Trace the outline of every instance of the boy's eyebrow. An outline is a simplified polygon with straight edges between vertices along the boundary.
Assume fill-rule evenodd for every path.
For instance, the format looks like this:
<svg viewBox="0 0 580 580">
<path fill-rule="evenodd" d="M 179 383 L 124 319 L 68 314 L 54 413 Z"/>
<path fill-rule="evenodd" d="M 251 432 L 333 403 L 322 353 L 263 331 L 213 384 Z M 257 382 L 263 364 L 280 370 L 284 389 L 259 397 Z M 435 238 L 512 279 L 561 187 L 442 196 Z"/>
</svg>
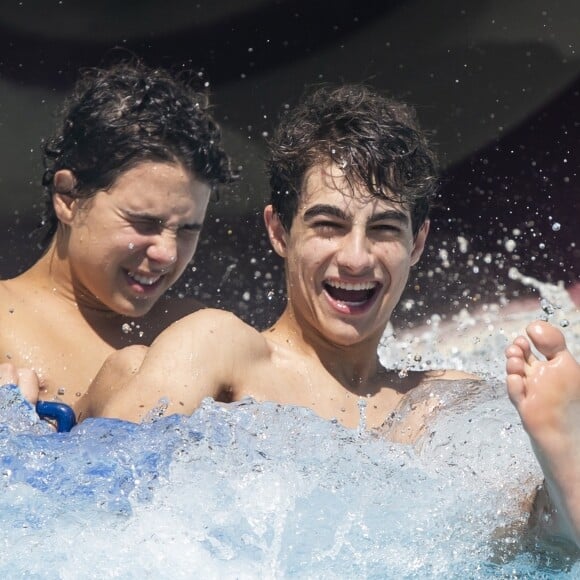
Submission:
<svg viewBox="0 0 580 580">
<path fill-rule="evenodd" d="M 405 213 L 401 211 L 392 209 L 394 210 L 388 210 L 378 213 L 372 215 L 369 220 L 369 223 L 386 220 L 394 220 L 399 222 L 404 225 L 407 225 L 409 222 L 409 216 Z"/>
<path fill-rule="evenodd" d="M 348 218 L 347 214 L 342 210 L 336 206 L 331 205 L 327 204 L 318 204 L 311 207 L 306 210 L 303 216 L 305 220 L 309 220 L 321 215 L 329 215 L 340 219 L 347 220 Z"/>
<path fill-rule="evenodd" d="M 307 221 L 321 215 L 329 215 L 344 220 L 348 220 L 349 217 L 343 210 L 336 206 L 325 204 L 317 204 L 307 209 L 304 214 L 304 219 Z M 387 220 L 394 220 L 399 222 L 404 225 L 409 224 L 409 218 L 407 214 L 401 211 L 394 209 L 386 210 L 372 215 L 367 222 L 372 223 Z"/>
<path fill-rule="evenodd" d="M 162 220 L 158 216 L 154 215 L 145 210 L 123 210 L 126 215 L 131 218 L 141 219 L 154 220 L 161 222 Z"/>
<path fill-rule="evenodd" d="M 127 216 L 132 219 L 139 219 L 148 220 L 152 222 L 155 222 L 161 225 L 164 225 L 164 220 L 155 215 L 151 214 L 146 211 L 133 211 L 129 210 L 125 212 Z M 203 223 L 198 222 L 184 223 L 180 227 L 190 230 L 197 230 L 201 231 L 203 227 Z"/>
</svg>

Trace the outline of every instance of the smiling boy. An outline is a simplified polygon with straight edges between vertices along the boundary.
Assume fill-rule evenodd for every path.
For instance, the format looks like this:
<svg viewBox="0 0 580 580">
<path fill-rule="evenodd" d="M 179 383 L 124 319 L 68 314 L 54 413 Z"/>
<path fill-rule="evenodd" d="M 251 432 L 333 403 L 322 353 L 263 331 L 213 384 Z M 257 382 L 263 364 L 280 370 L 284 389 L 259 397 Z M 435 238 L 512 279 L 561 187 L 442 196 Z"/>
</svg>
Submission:
<svg viewBox="0 0 580 580">
<path fill-rule="evenodd" d="M 74 409 L 104 361 L 115 350 L 133 343 L 148 344 L 170 323 L 202 306 L 194 300 L 162 299 L 166 291 L 182 275 L 194 255 L 212 189 L 231 180 L 230 162 L 220 143 L 220 130 L 210 113 L 206 97 L 168 73 L 136 62 L 117 64 L 107 69 L 88 69 L 79 80 L 65 106 L 61 126 L 45 146 L 44 203 L 44 253 L 32 267 L 16 277 L 0 282 L 0 363 L 0 375 L 4 382 L 18 382 L 18 373 L 34 371 L 41 381 L 41 399 L 64 401 Z"/>
</svg>

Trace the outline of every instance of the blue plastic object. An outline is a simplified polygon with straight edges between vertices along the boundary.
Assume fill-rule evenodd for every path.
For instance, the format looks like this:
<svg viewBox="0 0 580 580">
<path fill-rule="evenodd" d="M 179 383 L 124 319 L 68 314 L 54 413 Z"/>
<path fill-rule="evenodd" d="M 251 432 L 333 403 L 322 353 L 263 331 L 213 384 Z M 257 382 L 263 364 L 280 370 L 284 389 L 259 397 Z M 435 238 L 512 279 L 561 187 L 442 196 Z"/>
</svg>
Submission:
<svg viewBox="0 0 580 580">
<path fill-rule="evenodd" d="M 76 425 L 76 417 L 72 408 L 65 403 L 44 401 L 38 401 L 36 405 L 36 411 L 42 419 L 46 419 L 55 420 L 57 427 L 57 432 L 61 433 L 70 431 Z"/>
</svg>

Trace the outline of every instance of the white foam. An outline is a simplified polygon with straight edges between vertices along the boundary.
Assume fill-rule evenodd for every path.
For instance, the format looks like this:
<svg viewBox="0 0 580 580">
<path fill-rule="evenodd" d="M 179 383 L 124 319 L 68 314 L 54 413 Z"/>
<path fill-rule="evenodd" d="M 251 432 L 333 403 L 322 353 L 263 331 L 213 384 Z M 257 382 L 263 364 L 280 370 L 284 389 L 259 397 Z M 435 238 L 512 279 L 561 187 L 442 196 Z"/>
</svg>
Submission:
<svg viewBox="0 0 580 580">
<path fill-rule="evenodd" d="M 380 355 L 396 367 L 453 366 L 486 373 L 487 383 L 464 381 L 430 386 L 437 408 L 416 448 L 393 444 L 376 435 L 349 431 L 306 410 L 248 401 L 223 407 L 208 400 L 192 417 L 173 417 L 138 426 L 111 420 L 88 420 L 68 434 L 50 434 L 13 390 L 0 399 L 0 510 L 2 514 L 0 570 L 4 577 L 66 578 L 263 578 L 297 577 L 314 578 L 444 578 L 547 577 L 559 573 L 579 577 L 579 564 L 543 560 L 542 552 L 519 551 L 509 561 L 496 561 L 497 552 L 506 553 L 517 543 L 522 522 L 521 499 L 531 495 L 541 476 L 517 416 L 503 392 L 503 349 L 507 340 L 541 312 L 504 314 L 501 308 L 489 307 L 474 315 L 463 311 L 452 320 L 453 332 L 435 317 L 420 333 L 396 341 L 387 334 Z M 571 321 L 565 331 L 569 342 L 578 345 L 578 312 L 555 309 Z"/>
</svg>

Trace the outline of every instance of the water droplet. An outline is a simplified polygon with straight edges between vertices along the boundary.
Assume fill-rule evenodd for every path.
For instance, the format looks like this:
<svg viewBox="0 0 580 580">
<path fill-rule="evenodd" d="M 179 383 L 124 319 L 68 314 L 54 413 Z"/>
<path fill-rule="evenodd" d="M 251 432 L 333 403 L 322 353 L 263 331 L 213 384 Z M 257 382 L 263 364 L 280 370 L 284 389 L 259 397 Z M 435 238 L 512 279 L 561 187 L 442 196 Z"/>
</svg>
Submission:
<svg viewBox="0 0 580 580">
<path fill-rule="evenodd" d="M 127 334 L 131 332 L 132 330 L 132 328 L 130 324 L 126 323 L 124 323 L 121 328 L 122 328 L 123 333 Z"/>
<path fill-rule="evenodd" d="M 560 231 L 561 227 L 561 224 L 558 222 L 554 222 L 552 226 L 552 230 L 555 232 L 556 232 Z"/>
<path fill-rule="evenodd" d="M 555 310 L 553 305 L 547 300 L 547 299 L 543 298 L 540 301 L 540 306 L 543 311 L 548 318 L 554 315 Z"/>
<path fill-rule="evenodd" d="M 459 247 L 459 251 L 464 254 L 468 251 L 468 245 L 469 245 L 468 241 L 465 237 L 461 236 L 457 236 L 457 240 Z"/>
<path fill-rule="evenodd" d="M 514 240 L 510 239 L 506 241 L 504 246 L 507 251 L 511 253 L 512 252 L 514 251 L 516 247 L 516 243 Z"/>
<path fill-rule="evenodd" d="M 562 319 L 560 322 L 560 326 L 564 328 L 568 327 L 570 324 L 569 320 L 567 319 Z"/>
</svg>

